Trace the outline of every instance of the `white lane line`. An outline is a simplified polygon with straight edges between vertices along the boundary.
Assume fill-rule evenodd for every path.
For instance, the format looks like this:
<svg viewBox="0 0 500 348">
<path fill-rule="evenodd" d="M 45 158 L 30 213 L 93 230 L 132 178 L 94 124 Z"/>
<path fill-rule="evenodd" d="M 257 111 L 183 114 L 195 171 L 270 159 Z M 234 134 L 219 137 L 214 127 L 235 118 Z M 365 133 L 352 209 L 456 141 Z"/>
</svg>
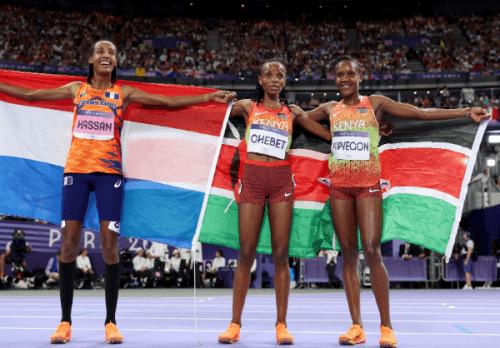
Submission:
<svg viewBox="0 0 500 348">
<path fill-rule="evenodd" d="M 194 304 L 186 303 L 188 304 L 140 304 L 135 303 L 131 304 L 123 304 L 123 306 L 132 307 L 144 307 L 148 306 L 155 307 L 194 307 Z M 436 309 L 436 306 L 397 306 L 397 304 L 391 303 L 391 308 L 414 309 Z M 465 310 L 469 309 L 472 310 L 491 310 L 500 309 L 500 307 L 485 307 L 469 306 L 471 307 L 460 306 L 460 309 Z M 197 305 L 198 308 L 209 307 L 221 307 L 221 304 L 214 304 L 202 303 L 213 299 L 204 299 L 196 301 L 204 304 Z M 289 303 L 289 308 L 311 308 L 311 305 L 294 305 L 293 303 Z M 31 307 L 38 305 L 42 306 L 48 304 L 44 303 L 24 303 L 24 305 L 28 305 Z M 246 304 L 244 308 L 250 308 L 255 307 L 260 308 L 263 306 L 262 304 L 258 305 Z M 371 305 L 361 304 L 362 308 L 379 308 L 375 304 Z M 84 307 L 89 306 L 81 303 L 75 303 L 72 308 Z M 445 306 L 449 308 L 456 308 L 456 307 L 446 303 L 435 304 Z M 22 304 L 5 304 L 8 305 L 18 306 Z M 347 303 L 343 303 L 344 307 L 348 308 L 347 307 Z M 323 308 L 330 306 L 321 306 Z M 339 307 L 338 305 L 333 307 Z"/>
<path fill-rule="evenodd" d="M 475 314 L 473 315 L 497 316 L 499 313 L 486 313 L 466 312 L 468 313 L 460 312 L 414 312 L 410 311 L 404 312 L 399 312 L 391 311 L 391 315 L 397 314 L 412 315 L 468 315 Z M 348 311 L 292 311 L 289 310 L 288 313 L 303 314 L 349 314 Z M 164 310 L 158 309 L 135 309 L 117 308 L 118 312 L 124 311 L 131 312 L 170 312 L 166 309 Z M 31 307 L 30 312 L 39 311 L 56 311 L 60 312 L 60 308 L 44 308 L 32 309 Z M 262 311 L 264 310 L 245 310 L 245 313 L 276 313 L 276 310 Z M 204 312 L 213 313 L 222 313 L 233 312 L 229 307 L 227 310 L 217 310 L 209 309 Z M 85 308 L 85 310 L 92 311 L 103 311 L 104 305 L 100 308 Z M 19 308 L 6 309 L 2 308 L 2 311 L 19 311 Z M 363 314 L 381 314 L 377 311 L 372 312 L 363 312 Z"/>
<path fill-rule="evenodd" d="M 489 334 L 445 333 L 431 333 L 427 332 L 413 333 L 407 333 L 397 332 L 398 336 L 404 335 L 433 336 L 477 336 L 500 337 L 500 334 Z M 193 329 L 142 329 L 144 328 L 134 329 L 120 328 L 120 331 L 126 332 L 130 331 L 137 332 L 194 332 L 196 331 Z M 294 334 L 344 334 L 346 331 L 293 331 Z M 53 331 L 54 327 L 48 328 L 32 328 L 24 326 L 25 327 L 0 327 L 0 330 L 22 330 L 26 332 L 26 330 L 46 330 Z M 97 328 L 80 328 L 72 329 L 73 332 L 84 331 L 102 331 L 101 327 Z M 245 332 L 258 333 L 271 333 L 275 334 L 274 330 L 270 331 L 256 330 L 245 330 Z M 202 330 L 198 329 L 197 332 L 214 333 L 219 333 L 221 330 Z M 380 332 L 365 332 L 366 335 L 375 335 L 380 336 Z"/>
<path fill-rule="evenodd" d="M 195 318 L 169 317 L 121 317 L 117 316 L 116 318 L 120 320 L 195 320 Z M 287 318 L 287 321 L 294 322 L 350 322 L 353 320 L 349 318 L 343 319 L 291 319 Z M 0 318 L 23 318 L 46 319 L 59 319 L 60 315 L 56 316 L 0 316 Z M 392 322 L 411 323 L 443 323 L 443 320 L 391 320 Z M 467 324 L 473 323 L 500 324 L 500 321 L 473 321 L 467 320 Z M 268 318 L 270 319 L 260 318 L 253 319 L 251 318 L 245 318 L 244 321 L 275 321 L 275 318 Z M 198 316 L 197 320 L 220 321 L 227 321 L 229 318 L 199 318 Z M 101 319 L 105 318 L 105 315 L 97 317 L 81 316 L 74 318 L 75 320 L 82 319 Z M 380 322 L 380 319 L 368 320 L 363 319 L 363 322 Z"/>
</svg>

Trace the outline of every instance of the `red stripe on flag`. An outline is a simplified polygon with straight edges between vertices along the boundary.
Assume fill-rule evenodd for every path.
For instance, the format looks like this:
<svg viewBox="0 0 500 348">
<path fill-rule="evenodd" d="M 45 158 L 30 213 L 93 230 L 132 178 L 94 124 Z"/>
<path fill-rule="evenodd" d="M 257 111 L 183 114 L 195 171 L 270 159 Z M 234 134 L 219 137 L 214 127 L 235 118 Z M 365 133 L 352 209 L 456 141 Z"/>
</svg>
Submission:
<svg viewBox="0 0 500 348">
<path fill-rule="evenodd" d="M 380 155 L 380 160 L 382 164 L 382 179 L 390 181 L 391 188 L 400 186 L 428 188 L 444 192 L 453 196 L 459 199 L 463 178 L 467 167 L 468 157 L 460 153 L 449 150 L 436 148 L 400 148 L 402 149 L 385 150 Z"/>
<path fill-rule="evenodd" d="M 221 127 L 227 108 L 226 104 L 210 102 L 182 108 L 167 108 L 160 106 L 151 106 L 139 104 L 131 104 L 126 111 L 125 120 L 173 128 L 205 134 L 219 136 Z M 33 89 L 52 88 L 57 88 L 75 81 L 85 81 L 85 77 L 63 76 L 0 70 L 0 82 L 11 85 Z M 116 84 L 121 85 L 125 84 L 140 89 L 149 93 L 163 95 L 168 97 L 200 95 L 216 91 L 216 89 L 174 85 L 161 85 L 119 80 Z M 73 100 L 69 99 L 50 101 L 35 101 L 31 102 L 2 93 L 0 93 L 0 100 L 14 104 L 70 112 L 74 111 Z"/>
<path fill-rule="evenodd" d="M 294 195 L 294 199 L 302 201 L 326 202 L 329 192 L 328 186 L 319 182 L 316 178 L 328 178 L 328 170 L 327 161 L 322 161 L 300 156 L 290 156 L 291 165 L 292 171 L 296 185 Z M 222 145 L 212 186 L 214 187 L 233 191 L 232 182 L 230 174 L 230 167 L 237 151 L 236 147 L 228 145 Z M 241 178 L 242 171 L 244 160 L 246 155 L 244 142 L 242 142 L 238 148 L 240 152 L 240 168 L 238 178 Z"/>
</svg>

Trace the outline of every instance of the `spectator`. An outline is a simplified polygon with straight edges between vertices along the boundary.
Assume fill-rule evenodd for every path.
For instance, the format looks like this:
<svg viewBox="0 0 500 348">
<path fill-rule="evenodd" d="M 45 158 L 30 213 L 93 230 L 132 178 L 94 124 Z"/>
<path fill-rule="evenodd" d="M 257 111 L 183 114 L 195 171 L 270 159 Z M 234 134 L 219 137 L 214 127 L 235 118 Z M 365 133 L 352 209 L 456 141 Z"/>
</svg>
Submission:
<svg viewBox="0 0 500 348">
<path fill-rule="evenodd" d="M 51 286 L 57 284 L 59 281 L 59 258 L 61 254 L 61 250 L 58 250 L 56 255 L 52 258 L 50 258 L 45 269 L 45 273 L 46 275 L 49 279 L 47 281 L 47 285 Z"/>
<path fill-rule="evenodd" d="M 191 257 L 191 250 L 189 249 L 183 248 L 179 248 L 181 261 L 179 273 L 182 278 L 181 285 L 184 287 L 188 287 L 190 283 L 191 277 L 190 269 Z"/>
<path fill-rule="evenodd" d="M 24 256 L 25 255 L 21 253 L 17 253 L 11 252 L 12 242 L 14 241 L 10 241 L 6 244 L 5 253 L 0 256 L 0 278 L 5 276 L 5 270 L 6 264 L 11 264 L 12 262 L 19 261 L 22 268 L 26 271 L 27 265 Z M 25 242 L 26 248 L 26 253 L 31 253 L 31 247 L 27 241 Z M 17 228 L 14 233 L 22 233 L 24 237 L 24 232 Z"/>
<path fill-rule="evenodd" d="M 199 242 L 197 242 L 195 250 L 194 261 L 195 272 L 196 282 L 196 287 L 199 288 L 203 287 L 203 281 L 202 277 L 203 269 L 203 263 L 202 244 Z"/>
<path fill-rule="evenodd" d="M 335 272 L 337 262 L 337 258 L 338 252 L 333 250 L 320 250 L 318 254 L 318 256 L 322 257 L 326 257 L 326 261 L 325 266 L 327 269 L 329 280 L 327 287 L 329 288 L 333 287 L 338 288 L 342 285 L 342 281 L 336 276 L 334 272 Z"/>
<path fill-rule="evenodd" d="M 449 105 L 451 109 L 457 109 L 458 107 L 459 101 L 457 97 L 456 93 L 453 93 L 449 100 Z"/>
<path fill-rule="evenodd" d="M 76 259 L 76 264 L 77 274 L 76 279 L 80 281 L 78 288 L 81 289 L 85 287 L 88 288 L 94 288 L 94 279 L 95 277 L 90 260 L 88 256 L 88 252 L 86 248 L 82 248 L 79 253 Z"/>
<path fill-rule="evenodd" d="M 419 257 L 421 251 L 419 246 L 408 242 L 404 242 L 406 243 L 400 245 L 399 254 L 400 257 L 405 260 L 408 260 L 414 257 Z"/>
<path fill-rule="evenodd" d="M 153 258 L 158 259 L 163 262 L 165 262 L 166 258 L 168 258 L 168 245 L 162 243 L 154 242 L 153 242 L 149 250 L 148 251 L 152 256 Z"/>
<path fill-rule="evenodd" d="M 320 103 L 316 95 L 314 94 L 312 94 L 312 97 L 309 103 L 309 107 L 311 107 L 315 108 L 319 106 L 320 104 Z"/>
<path fill-rule="evenodd" d="M 478 258 L 477 257 L 474 251 L 474 243 L 470 237 L 470 232 L 466 231 L 462 231 L 462 237 L 466 243 L 460 247 L 460 252 L 455 254 L 455 257 L 458 261 L 459 255 L 463 260 L 464 270 L 466 279 L 466 283 L 463 288 L 463 290 L 471 290 L 473 289 L 471 281 L 471 265 L 473 260 Z"/>
<path fill-rule="evenodd" d="M 176 280 L 177 287 L 180 287 L 183 279 L 180 272 L 180 267 L 182 263 L 182 261 L 180 257 L 180 253 L 178 249 L 174 249 L 172 253 L 172 257 L 170 259 L 170 273 L 172 277 L 172 278 Z"/>
<path fill-rule="evenodd" d="M 209 269 L 207 270 L 205 278 L 206 282 L 208 279 L 208 283 L 210 287 L 215 287 L 215 285 L 219 285 L 220 283 L 218 280 L 218 269 L 221 267 L 225 267 L 226 265 L 226 261 L 224 257 L 223 256 L 223 251 L 221 250 L 217 250 L 215 256 L 215 257 Z"/>
</svg>

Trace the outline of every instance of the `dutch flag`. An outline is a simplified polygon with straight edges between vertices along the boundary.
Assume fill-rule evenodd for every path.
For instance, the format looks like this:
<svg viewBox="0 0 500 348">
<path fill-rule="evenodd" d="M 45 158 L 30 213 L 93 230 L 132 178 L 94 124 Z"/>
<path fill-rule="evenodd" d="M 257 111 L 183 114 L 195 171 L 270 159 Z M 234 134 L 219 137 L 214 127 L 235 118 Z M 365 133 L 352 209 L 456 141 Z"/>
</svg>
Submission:
<svg viewBox="0 0 500 348">
<path fill-rule="evenodd" d="M 105 97 L 108 98 L 118 100 L 120 100 L 120 95 L 116 93 L 112 92 L 107 92 L 106 90 L 105 95 Z"/>
</svg>

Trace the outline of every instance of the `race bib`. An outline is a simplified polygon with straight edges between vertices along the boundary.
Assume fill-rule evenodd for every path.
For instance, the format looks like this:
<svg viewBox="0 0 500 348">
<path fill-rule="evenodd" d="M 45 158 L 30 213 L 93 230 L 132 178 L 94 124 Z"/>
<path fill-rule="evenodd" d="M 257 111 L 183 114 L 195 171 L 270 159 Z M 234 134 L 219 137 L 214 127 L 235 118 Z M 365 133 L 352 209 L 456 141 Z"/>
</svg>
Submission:
<svg viewBox="0 0 500 348">
<path fill-rule="evenodd" d="M 77 118 L 73 132 L 73 135 L 78 138 L 87 139 L 106 141 L 114 138 L 114 113 L 101 111 L 79 110 L 77 113 Z"/>
<path fill-rule="evenodd" d="M 370 160 L 370 134 L 367 132 L 360 132 L 340 131 L 333 133 L 332 146 L 331 151 L 334 158 L 341 160 Z"/>
<path fill-rule="evenodd" d="M 249 135 L 247 151 L 250 152 L 262 154 L 274 157 L 281 159 L 285 158 L 289 140 L 289 136 L 288 132 L 269 126 L 256 124 L 252 124 Z"/>
</svg>

